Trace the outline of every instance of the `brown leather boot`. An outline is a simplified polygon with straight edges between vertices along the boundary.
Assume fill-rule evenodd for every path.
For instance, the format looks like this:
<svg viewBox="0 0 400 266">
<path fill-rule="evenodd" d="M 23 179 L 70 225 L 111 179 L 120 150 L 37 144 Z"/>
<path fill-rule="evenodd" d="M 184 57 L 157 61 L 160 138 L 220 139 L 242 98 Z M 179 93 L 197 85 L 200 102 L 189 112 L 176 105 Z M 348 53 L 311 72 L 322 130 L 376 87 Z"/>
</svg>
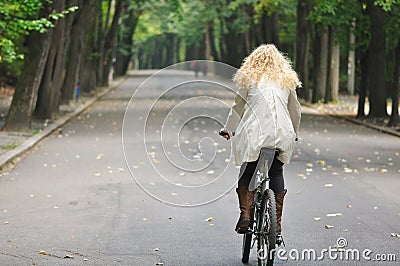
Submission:
<svg viewBox="0 0 400 266">
<path fill-rule="evenodd" d="M 242 234 L 246 233 L 249 228 L 250 225 L 251 211 L 253 208 L 253 204 L 254 192 L 249 191 L 247 187 L 237 187 L 236 191 L 238 195 L 240 211 L 240 216 L 235 228 L 235 231 L 240 234 Z"/>
<path fill-rule="evenodd" d="M 283 208 L 283 204 L 284 198 L 287 192 L 287 188 L 283 191 L 278 193 L 275 193 L 276 205 L 277 213 L 276 211 L 277 217 L 277 226 L 276 230 L 277 236 L 276 241 L 278 246 L 279 246 L 283 243 L 284 245 L 283 239 L 281 233 L 282 229 L 281 224 Z"/>
</svg>

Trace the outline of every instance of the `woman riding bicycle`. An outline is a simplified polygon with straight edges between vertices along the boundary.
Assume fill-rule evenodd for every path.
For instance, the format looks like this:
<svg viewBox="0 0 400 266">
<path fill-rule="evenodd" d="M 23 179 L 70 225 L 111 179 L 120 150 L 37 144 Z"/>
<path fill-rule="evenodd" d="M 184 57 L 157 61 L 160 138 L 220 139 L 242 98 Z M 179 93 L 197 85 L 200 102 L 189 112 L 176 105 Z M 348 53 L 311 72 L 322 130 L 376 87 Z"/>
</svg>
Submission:
<svg viewBox="0 0 400 266">
<path fill-rule="evenodd" d="M 293 152 L 301 117 L 301 108 L 296 96 L 296 88 L 302 86 L 297 74 L 293 69 L 290 60 L 286 57 L 272 44 L 263 44 L 256 49 L 244 60 L 242 65 L 235 75 L 233 81 L 239 88 L 225 126 L 220 133 L 228 140 L 232 137 L 236 165 L 241 166 L 237 190 L 239 200 L 240 214 L 235 230 L 242 234 L 248 231 L 250 224 L 250 217 L 253 206 L 254 191 L 249 191 L 249 185 L 254 173 L 258 160 L 261 148 L 274 148 L 280 151 L 275 156 L 268 174 L 270 178 L 270 187 L 274 192 L 276 200 L 277 226 L 277 241 L 278 246 L 284 242 L 281 233 L 281 221 L 284 197 L 287 191 L 284 186 L 283 165 L 289 163 Z"/>
</svg>

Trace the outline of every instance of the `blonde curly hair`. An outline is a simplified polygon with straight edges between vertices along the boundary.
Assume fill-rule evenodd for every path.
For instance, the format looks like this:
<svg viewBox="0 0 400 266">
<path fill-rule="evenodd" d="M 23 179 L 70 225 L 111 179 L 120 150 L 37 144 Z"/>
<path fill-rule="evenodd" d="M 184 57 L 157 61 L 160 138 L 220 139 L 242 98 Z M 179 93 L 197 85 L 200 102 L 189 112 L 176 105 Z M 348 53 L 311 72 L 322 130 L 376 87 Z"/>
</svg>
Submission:
<svg viewBox="0 0 400 266">
<path fill-rule="evenodd" d="M 243 61 L 242 65 L 233 78 L 233 82 L 239 87 L 249 89 L 253 86 L 256 86 L 263 77 L 267 82 L 271 82 L 276 84 L 282 88 L 293 89 L 293 90 L 301 86 L 301 82 L 298 77 L 297 73 L 293 70 L 290 59 L 284 55 L 272 44 L 263 44 L 258 47 L 247 57 Z"/>
</svg>

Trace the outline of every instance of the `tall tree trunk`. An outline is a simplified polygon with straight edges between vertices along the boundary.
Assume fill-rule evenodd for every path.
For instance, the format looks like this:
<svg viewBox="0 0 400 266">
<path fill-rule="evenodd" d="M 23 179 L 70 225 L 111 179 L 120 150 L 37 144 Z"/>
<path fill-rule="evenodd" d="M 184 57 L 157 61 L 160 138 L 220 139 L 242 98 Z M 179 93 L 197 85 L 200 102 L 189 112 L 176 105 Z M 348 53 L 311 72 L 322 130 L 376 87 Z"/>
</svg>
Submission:
<svg viewBox="0 0 400 266">
<path fill-rule="evenodd" d="M 87 25 L 86 21 L 87 17 L 91 15 L 89 12 L 93 7 L 95 0 L 79 0 L 79 8 L 76 14 L 72 25 L 71 38 L 71 45 L 70 45 L 68 62 L 66 68 L 66 73 L 62 90 L 61 104 L 67 104 L 73 99 L 75 86 L 79 78 L 79 73 L 83 51 L 84 43 L 84 37 L 87 29 Z"/>
<path fill-rule="evenodd" d="M 36 107 L 34 114 L 37 117 L 42 119 L 49 118 L 53 118 L 58 113 L 60 104 L 61 89 L 63 82 L 65 63 L 65 43 L 66 23 L 65 19 L 60 19 L 55 24 L 53 38 L 48 56 L 44 73 L 40 87 L 39 86 L 38 97 Z M 65 9 L 65 0 L 54 1 L 56 3 L 55 10 L 56 12 L 60 12 Z"/>
<path fill-rule="evenodd" d="M 12 102 L 7 114 L 3 130 L 10 131 L 26 131 L 30 129 L 34 110 L 36 106 L 38 92 L 47 60 L 52 39 L 53 39 L 53 29 L 49 29 L 44 33 L 42 34 L 35 31 L 32 31 L 27 38 L 28 50 L 24 62 L 24 66 L 21 74 L 18 80 Z M 45 3 L 40 13 L 40 17 L 47 17 L 52 11 L 55 4 Z"/>
<path fill-rule="evenodd" d="M 308 63 L 309 37 L 309 27 L 308 23 L 307 18 L 309 14 L 309 0 L 299 0 L 297 6 L 297 24 L 296 35 L 295 68 L 300 77 L 303 82 L 303 88 L 300 92 L 299 96 L 303 98 L 307 101 L 309 101 L 309 90 L 308 67 Z"/>
<path fill-rule="evenodd" d="M 79 68 L 79 76 L 81 91 L 88 93 L 90 93 L 96 89 L 98 82 L 97 71 L 101 62 L 98 57 L 99 55 L 99 50 L 98 43 L 96 37 L 96 33 L 100 35 L 100 30 L 97 19 L 100 19 L 94 15 L 88 15 L 85 22 L 88 30 L 86 32 L 84 39 L 84 45 L 83 52 L 81 60 L 81 64 Z M 88 6 L 88 14 L 96 14 L 101 13 L 100 5 L 102 1 L 96 0 L 93 5 Z"/>
<path fill-rule="evenodd" d="M 354 95 L 355 72 L 355 36 L 354 32 L 355 28 L 355 22 L 353 21 L 351 28 L 350 26 L 349 38 L 349 42 L 348 63 L 348 72 L 347 70 L 348 75 L 347 90 L 348 94 L 353 95 Z"/>
<path fill-rule="evenodd" d="M 216 45 L 216 41 L 214 29 L 214 25 L 213 21 L 209 21 L 208 23 L 208 27 L 210 39 L 210 44 L 211 54 L 214 60 L 219 62 L 221 57 L 217 49 Z"/>
<path fill-rule="evenodd" d="M 53 35 L 53 29 L 48 29 L 43 35 L 35 31 L 31 32 L 27 38 L 27 42 L 29 45 L 22 72 L 18 80 L 12 102 L 8 112 L 3 130 L 10 131 L 28 131 L 31 127 L 32 117 L 36 104 L 38 91 L 42 78 L 48 55 L 49 49 Z"/>
<path fill-rule="evenodd" d="M 380 6 L 374 4 L 374 0 L 368 0 L 368 9 L 371 22 L 370 21 L 371 29 L 371 38 L 370 42 L 368 63 L 369 67 L 369 75 L 370 79 L 369 84 L 369 94 L 370 110 L 368 116 L 373 117 L 383 117 L 387 116 L 386 101 L 387 93 L 385 87 L 385 31 L 384 27 L 385 17 L 385 13 Z"/>
<path fill-rule="evenodd" d="M 102 80 L 104 71 L 104 63 L 103 65 L 105 52 L 104 53 L 105 45 L 105 36 L 110 17 L 111 11 L 111 5 L 113 0 L 107 0 L 109 1 L 107 6 L 108 6 L 105 18 L 103 16 L 103 0 L 97 0 L 96 9 L 97 12 L 94 14 L 98 14 L 97 21 L 95 22 L 97 27 L 97 38 L 95 44 L 97 45 L 97 49 L 96 53 L 98 53 L 98 63 L 96 71 L 96 74 L 97 84 L 100 84 Z"/>
<path fill-rule="evenodd" d="M 314 68 L 313 85 L 314 91 L 312 101 L 314 103 L 325 100 L 326 87 L 327 83 L 328 65 L 328 33 L 326 27 L 321 27 L 317 26 L 316 32 L 316 36 L 313 43 L 313 61 L 314 65 L 313 70 Z"/>
<path fill-rule="evenodd" d="M 276 44 L 274 45 L 279 46 L 279 29 L 278 18 L 278 14 L 277 12 L 273 12 L 270 16 L 266 15 L 263 16 L 264 20 L 263 19 L 264 24 L 265 36 L 264 42 Z"/>
<path fill-rule="evenodd" d="M 357 118 L 361 118 L 365 117 L 365 105 L 367 93 L 368 83 L 369 85 L 368 67 L 369 69 L 368 60 L 368 49 L 366 50 L 361 52 L 360 61 L 360 71 L 361 69 L 360 78 L 360 84 L 358 102 Z"/>
<path fill-rule="evenodd" d="M 340 49 L 339 44 L 336 40 L 335 34 L 335 30 L 330 25 L 329 28 L 329 62 L 328 60 L 329 72 L 327 82 L 326 92 L 325 97 L 325 102 L 336 101 L 338 100 L 339 82 L 339 77 L 340 55 Z"/>
<path fill-rule="evenodd" d="M 398 126 L 400 123 L 398 107 L 399 108 L 400 87 L 400 42 L 399 42 L 395 50 L 395 59 L 394 80 L 394 86 L 392 92 L 392 107 L 391 114 L 389 122 L 389 126 Z"/>
<path fill-rule="evenodd" d="M 123 0 L 116 0 L 114 16 L 110 27 L 108 31 L 105 39 L 103 56 L 104 60 L 103 62 L 104 70 L 101 83 L 102 86 L 108 86 L 109 84 L 110 72 L 116 55 L 117 35 L 118 30 L 119 26 L 120 16 L 121 18 Z"/>
<path fill-rule="evenodd" d="M 130 62 L 131 62 L 133 54 L 133 36 L 141 13 L 129 8 L 130 1 L 126 1 L 125 10 L 129 10 L 128 17 L 122 21 L 122 26 L 120 29 L 122 37 L 118 43 L 118 48 L 116 60 L 115 65 L 115 72 L 116 76 L 121 76 L 125 75 L 128 70 Z"/>
</svg>

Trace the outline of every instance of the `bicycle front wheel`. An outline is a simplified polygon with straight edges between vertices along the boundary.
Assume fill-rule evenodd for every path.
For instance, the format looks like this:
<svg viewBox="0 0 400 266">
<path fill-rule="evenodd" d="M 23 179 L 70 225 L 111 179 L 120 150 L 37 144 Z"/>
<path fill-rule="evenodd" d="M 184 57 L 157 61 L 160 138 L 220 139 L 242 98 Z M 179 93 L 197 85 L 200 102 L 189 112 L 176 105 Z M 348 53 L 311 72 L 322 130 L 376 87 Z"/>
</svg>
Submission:
<svg viewBox="0 0 400 266">
<path fill-rule="evenodd" d="M 276 214 L 276 205 L 274 192 L 271 189 L 267 189 L 263 195 L 260 211 L 257 224 L 258 228 L 257 241 L 257 246 L 258 266 L 273 266 L 275 248 L 276 242 L 276 225 L 277 221 Z"/>
</svg>

